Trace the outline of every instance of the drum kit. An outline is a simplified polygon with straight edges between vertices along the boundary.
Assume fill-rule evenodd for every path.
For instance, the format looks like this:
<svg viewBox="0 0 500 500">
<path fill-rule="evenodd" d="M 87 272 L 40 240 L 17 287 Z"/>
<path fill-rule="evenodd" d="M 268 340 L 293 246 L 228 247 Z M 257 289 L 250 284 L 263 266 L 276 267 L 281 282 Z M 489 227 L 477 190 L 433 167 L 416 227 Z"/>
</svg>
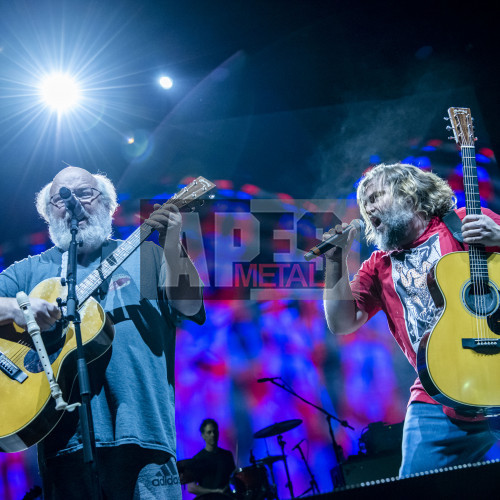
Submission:
<svg viewBox="0 0 500 500">
<path fill-rule="evenodd" d="M 260 459 L 254 459 L 252 452 L 250 458 L 251 465 L 237 469 L 232 473 L 229 483 L 229 492 L 225 494 L 206 494 L 195 497 L 200 500 L 278 500 L 277 488 L 274 476 L 273 466 L 278 462 L 284 463 L 287 480 L 286 486 L 289 490 L 292 498 L 294 498 L 293 489 L 287 462 L 287 457 L 284 450 L 286 444 L 283 439 L 282 433 L 294 429 L 303 422 L 299 418 L 275 423 L 256 432 L 253 437 L 257 439 L 267 438 L 276 436 L 281 450 L 281 455 L 269 455 Z M 177 461 L 181 480 L 181 484 L 197 481 L 198 469 L 195 459 Z"/>
</svg>

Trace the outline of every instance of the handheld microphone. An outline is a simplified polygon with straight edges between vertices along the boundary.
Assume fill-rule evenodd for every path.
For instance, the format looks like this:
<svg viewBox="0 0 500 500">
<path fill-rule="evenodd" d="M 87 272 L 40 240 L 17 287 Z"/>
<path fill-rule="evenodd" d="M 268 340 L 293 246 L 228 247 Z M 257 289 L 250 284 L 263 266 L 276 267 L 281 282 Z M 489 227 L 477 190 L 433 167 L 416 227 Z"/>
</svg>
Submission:
<svg viewBox="0 0 500 500">
<path fill-rule="evenodd" d="M 271 381 L 282 378 L 280 377 L 272 377 L 270 378 L 263 378 L 257 379 L 257 382 L 260 383 Z"/>
<path fill-rule="evenodd" d="M 333 235 L 312 248 L 304 256 L 305 260 L 309 261 L 314 258 L 323 254 L 334 246 L 342 246 L 347 240 L 349 235 L 352 230 L 356 230 L 363 234 L 365 225 L 363 221 L 359 219 L 354 219 L 343 231 L 342 233 L 333 234 Z"/>
<path fill-rule="evenodd" d="M 79 221 L 89 217 L 88 213 L 86 212 L 81 203 L 67 187 L 61 187 L 59 191 L 59 195 L 64 202 L 67 210 Z"/>
<path fill-rule="evenodd" d="M 303 441 L 305 441 L 305 438 L 303 439 L 293 447 L 291 451 L 293 451 L 298 448 Z"/>
</svg>

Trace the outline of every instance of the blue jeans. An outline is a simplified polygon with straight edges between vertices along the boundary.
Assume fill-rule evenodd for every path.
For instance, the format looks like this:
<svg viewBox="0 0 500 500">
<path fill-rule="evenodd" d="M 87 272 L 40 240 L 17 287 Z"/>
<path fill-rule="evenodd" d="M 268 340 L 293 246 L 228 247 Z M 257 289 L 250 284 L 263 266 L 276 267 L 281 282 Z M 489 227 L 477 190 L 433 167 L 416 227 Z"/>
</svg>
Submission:
<svg viewBox="0 0 500 500">
<path fill-rule="evenodd" d="M 488 421 L 471 422 L 453 419 L 444 414 L 441 405 L 414 402 L 408 407 L 403 430 L 402 453 L 402 463 L 399 473 L 401 477 L 420 472 L 451 466 L 480 461 L 497 440 L 491 429 Z M 494 421 L 498 421 L 495 417 Z"/>
</svg>

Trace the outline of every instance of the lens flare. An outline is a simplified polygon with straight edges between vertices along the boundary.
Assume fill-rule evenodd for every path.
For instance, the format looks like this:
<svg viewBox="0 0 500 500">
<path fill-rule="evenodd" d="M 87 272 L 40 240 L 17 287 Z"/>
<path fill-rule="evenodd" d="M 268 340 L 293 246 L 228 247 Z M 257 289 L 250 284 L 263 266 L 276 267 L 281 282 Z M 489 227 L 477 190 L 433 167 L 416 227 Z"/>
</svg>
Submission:
<svg viewBox="0 0 500 500">
<path fill-rule="evenodd" d="M 80 91 L 79 87 L 74 80 L 70 76 L 63 74 L 53 74 L 44 79 L 41 86 L 41 95 L 44 102 L 51 108 L 59 112 L 64 112 L 76 107 L 80 98 Z"/>
</svg>

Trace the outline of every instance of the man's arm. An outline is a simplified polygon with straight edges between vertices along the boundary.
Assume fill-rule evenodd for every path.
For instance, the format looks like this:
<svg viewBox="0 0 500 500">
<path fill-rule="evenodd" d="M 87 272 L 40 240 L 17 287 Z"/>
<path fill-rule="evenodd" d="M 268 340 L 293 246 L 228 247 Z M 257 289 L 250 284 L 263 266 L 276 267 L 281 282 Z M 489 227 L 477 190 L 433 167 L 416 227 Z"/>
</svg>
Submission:
<svg viewBox="0 0 500 500">
<path fill-rule="evenodd" d="M 203 487 L 196 483 L 192 482 L 187 484 L 187 488 L 189 492 L 196 495 L 200 495 L 208 493 L 223 493 L 225 489 L 218 488 L 220 489 L 211 489 Z"/>
<path fill-rule="evenodd" d="M 182 217 L 176 205 L 155 206 L 155 211 L 145 222 L 159 232 L 159 242 L 163 248 L 166 264 L 166 281 L 165 285 L 167 296 L 173 307 L 186 316 L 191 316 L 197 313 L 202 305 L 202 284 L 197 271 L 193 263 L 182 246 L 180 240 L 180 233 L 182 225 Z"/>
<path fill-rule="evenodd" d="M 346 334 L 354 332 L 364 324 L 368 319 L 368 313 L 357 309 L 350 285 L 347 263 L 347 256 L 354 237 L 354 230 L 348 239 L 344 248 L 339 247 L 335 247 L 325 253 L 325 286 L 323 298 L 325 314 L 328 327 L 333 334 Z M 342 226 L 338 226 L 323 235 L 323 239 L 329 238 L 334 232 L 341 233 L 346 224 Z"/>
<path fill-rule="evenodd" d="M 57 305 L 48 302 L 42 299 L 36 298 L 30 298 L 31 307 L 36 321 L 42 331 L 50 328 L 60 316 L 60 311 Z M 14 322 L 21 327 L 25 327 L 26 323 L 24 315 L 20 308 L 16 298 L 0 297 L 0 325 L 3 325 Z"/>
</svg>

